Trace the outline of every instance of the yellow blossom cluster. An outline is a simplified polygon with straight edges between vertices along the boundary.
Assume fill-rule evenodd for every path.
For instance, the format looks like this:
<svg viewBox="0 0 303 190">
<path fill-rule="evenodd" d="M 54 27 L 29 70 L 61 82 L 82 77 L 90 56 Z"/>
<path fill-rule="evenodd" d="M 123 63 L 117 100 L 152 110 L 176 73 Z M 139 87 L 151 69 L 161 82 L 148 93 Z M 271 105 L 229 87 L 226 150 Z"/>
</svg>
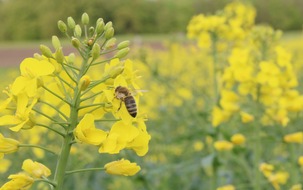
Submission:
<svg viewBox="0 0 303 190">
<path fill-rule="evenodd" d="M 0 105 L 0 125 L 9 129 L 14 132 L 30 131 L 30 134 L 34 136 L 29 142 L 34 144 L 23 144 L 16 140 L 7 138 L 0 134 L 0 157 L 16 151 L 21 147 L 31 147 L 57 155 L 56 169 L 54 173 L 54 179 L 47 179 L 50 175 L 50 170 L 41 164 L 27 160 L 23 163 L 23 170 L 28 172 L 9 176 L 13 180 L 5 184 L 1 189 L 8 189 L 17 182 L 18 189 L 28 189 L 37 178 L 41 178 L 51 185 L 53 189 L 62 190 L 66 173 L 75 173 L 79 170 L 66 172 L 68 158 L 72 152 L 74 144 L 89 144 L 99 147 L 99 153 L 105 154 L 118 154 L 124 149 L 130 149 L 140 156 L 144 156 L 148 151 L 148 145 L 151 138 L 145 124 L 147 114 L 140 111 L 140 99 L 143 95 L 138 84 L 139 78 L 131 60 L 121 60 L 129 53 L 129 40 L 116 44 L 112 22 L 104 23 L 103 19 L 98 19 L 95 26 L 88 29 L 89 19 L 88 15 L 84 13 L 81 20 L 83 26 L 77 25 L 71 16 L 67 20 L 67 24 L 61 20 L 57 23 L 59 30 L 68 37 L 80 56 L 76 58 L 74 52 L 65 57 L 59 38 L 55 36 L 51 37 L 54 53 L 50 48 L 44 45 L 40 45 L 41 55 L 36 53 L 33 57 L 24 59 L 20 65 L 20 74 L 4 92 L 8 96 Z M 135 175 L 141 168 L 134 163 L 123 159 L 99 169 L 111 174 L 122 175 Z M 53 140 L 52 144 L 40 138 L 44 135 Z M 57 148 L 58 138 L 62 144 L 61 149 Z M 36 152 L 38 156 L 44 157 L 40 153 Z"/>
<path fill-rule="evenodd" d="M 253 26 L 256 13 L 255 9 L 252 6 L 243 4 L 235 1 L 235 2 L 228 4 L 223 10 L 214 15 L 205 15 L 201 14 L 193 17 L 190 22 L 187 28 L 188 34 L 187 32 L 188 37 L 193 39 L 197 39 L 199 47 L 210 47 L 212 38 L 229 41 L 236 43 L 241 40 L 244 40 L 248 33 L 248 30 Z"/>
<path fill-rule="evenodd" d="M 270 183 L 271 183 L 275 190 L 280 190 L 282 185 L 286 184 L 288 179 L 289 179 L 289 173 L 284 171 L 280 171 L 274 172 L 274 166 L 270 164 L 264 163 L 262 163 L 259 168 L 260 170 Z"/>
<path fill-rule="evenodd" d="M 24 171 L 20 173 L 11 175 L 7 178 L 12 180 L 8 182 L 3 185 L 0 189 L 3 190 L 19 189 L 23 189 L 25 190 L 30 189 L 35 180 L 45 178 L 51 175 L 51 171 L 45 166 L 39 162 L 35 162 L 29 159 L 28 159 L 23 162 L 22 168 Z"/>
</svg>

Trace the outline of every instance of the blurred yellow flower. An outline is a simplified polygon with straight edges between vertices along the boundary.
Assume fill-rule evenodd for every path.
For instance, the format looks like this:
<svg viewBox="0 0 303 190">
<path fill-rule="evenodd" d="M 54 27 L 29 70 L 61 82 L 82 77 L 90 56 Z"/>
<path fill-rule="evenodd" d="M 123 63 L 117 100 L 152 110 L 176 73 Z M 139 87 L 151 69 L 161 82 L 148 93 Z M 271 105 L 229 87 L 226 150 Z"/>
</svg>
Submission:
<svg viewBox="0 0 303 190">
<path fill-rule="evenodd" d="M 7 154 L 12 153 L 17 151 L 19 147 L 17 146 L 20 144 L 19 141 L 9 138 L 5 138 L 0 132 L 0 154 Z"/>
<path fill-rule="evenodd" d="M 300 156 L 298 159 L 298 163 L 302 168 L 303 166 L 303 156 Z"/>
<path fill-rule="evenodd" d="M 243 123 L 248 123 L 253 121 L 254 120 L 254 116 L 248 113 L 244 112 L 240 112 L 241 120 Z"/>
<path fill-rule="evenodd" d="M 0 159 L 0 173 L 4 173 L 8 170 L 12 163 L 10 160 L 6 159 L 1 159 L 1 156 Z"/>
<path fill-rule="evenodd" d="M 29 174 L 34 178 L 40 178 L 47 177 L 51 175 L 51 171 L 44 165 L 38 162 L 35 162 L 29 159 L 27 159 L 23 162 L 22 169 Z"/>
<path fill-rule="evenodd" d="M 212 126 L 215 127 L 219 126 L 220 124 L 225 122 L 228 121 L 231 115 L 231 113 L 218 107 L 214 107 L 212 111 Z"/>
<path fill-rule="evenodd" d="M 284 141 L 287 143 L 297 143 L 302 144 L 303 142 L 303 132 L 294 132 L 296 133 L 289 134 L 284 136 Z"/>
<path fill-rule="evenodd" d="M 201 141 L 195 141 L 193 145 L 195 151 L 199 152 L 199 151 L 203 150 L 204 146 L 203 142 Z"/>
<path fill-rule="evenodd" d="M 236 188 L 232 185 L 227 185 L 219 187 L 215 190 L 236 190 Z"/>
<path fill-rule="evenodd" d="M 240 134 L 234 134 L 231 138 L 231 142 L 235 145 L 241 145 L 245 143 L 246 139 L 244 135 Z"/>
<path fill-rule="evenodd" d="M 136 163 L 132 163 L 128 160 L 121 159 L 121 160 L 111 162 L 106 164 L 104 167 L 106 171 L 106 173 L 114 175 L 118 175 L 131 176 L 135 175 L 136 173 L 140 171 L 141 168 Z"/>
<path fill-rule="evenodd" d="M 231 142 L 223 140 L 219 141 L 216 141 L 214 144 L 214 146 L 217 151 L 221 151 L 230 150 L 233 148 L 233 144 Z"/>
<path fill-rule="evenodd" d="M 12 180 L 8 182 L 3 185 L 0 189 L 3 190 L 19 190 L 17 189 L 27 190 L 31 187 L 34 182 L 34 179 L 26 174 L 24 173 L 21 173 L 17 174 L 11 175 L 7 178 Z"/>
<path fill-rule="evenodd" d="M 271 183 L 275 189 L 276 190 L 280 190 L 280 185 L 282 185 L 286 184 L 289 177 L 289 174 L 286 172 L 280 171 L 276 173 L 269 176 L 268 179 Z"/>
<path fill-rule="evenodd" d="M 265 163 L 261 163 L 263 164 L 260 164 L 259 169 L 263 174 L 264 176 L 269 177 L 272 173 L 274 169 L 274 166 L 270 164 Z"/>
<path fill-rule="evenodd" d="M 300 184 L 296 184 L 294 185 L 289 189 L 292 190 L 302 190 L 302 185 Z"/>
</svg>

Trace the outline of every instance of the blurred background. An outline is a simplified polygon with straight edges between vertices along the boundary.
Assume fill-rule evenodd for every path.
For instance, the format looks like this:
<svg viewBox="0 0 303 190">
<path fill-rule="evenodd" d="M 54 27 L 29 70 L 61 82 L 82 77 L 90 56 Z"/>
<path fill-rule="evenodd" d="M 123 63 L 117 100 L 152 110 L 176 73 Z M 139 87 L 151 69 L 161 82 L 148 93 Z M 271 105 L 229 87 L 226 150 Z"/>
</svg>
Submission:
<svg viewBox="0 0 303 190">
<path fill-rule="evenodd" d="M 37 1 L 33 0 L 0 0 L 0 16 L 1 20 L 0 41 L 24 41 L 48 39 L 53 35 L 61 35 L 56 27 L 57 21 L 71 16 L 79 21 L 82 13 L 87 12 L 93 21 L 100 17 L 104 18 L 105 21 L 113 21 L 115 28 L 116 34 L 155 34 L 182 33 L 186 32 L 186 27 L 192 16 L 201 13 L 210 14 L 223 7 L 231 0 L 180 0 L 176 1 L 172 0 L 116 0 L 112 1 L 102 0 L 77 0 L 79 1 L 67 0 L 63 1 L 59 0 L 54 0 L 50 1 L 46 0 Z M 303 0 L 249 0 L 255 7 L 257 11 L 256 23 L 266 23 L 272 26 L 273 28 L 287 31 L 302 30 L 303 4 Z"/>
<path fill-rule="evenodd" d="M 100 155 L 94 147 L 85 146 L 73 152 L 70 167 L 98 167 L 107 161 L 124 157 L 136 162 L 142 167 L 142 171 L 137 175 L 132 177 L 122 177 L 110 176 L 101 172 L 80 174 L 67 178 L 67 185 L 68 189 L 111 190 L 128 190 L 132 189 L 141 190 L 167 189 L 194 190 L 214 190 L 225 185 L 234 184 L 237 189 L 247 190 L 254 189 L 253 160 L 255 138 L 249 138 L 252 128 L 244 128 L 239 116 L 226 124 L 221 132 L 211 125 L 212 105 L 212 92 L 214 88 L 212 57 L 210 49 L 199 49 L 194 40 L 187 39 L 187 27 L 193 16 L 202 13 L 206 15 L 212 15 L 223 10 L 226 5 L 234 1 L 228 0 L 90 0 L 25 0 L 0 0 L 0 75 L 0 90 L 10 84 L 19 73 L 18 66 L 23 59 L 30 56 L 39 51 L 39 43 L 50 45 L 52 35 L 62 36 L 57 27 L 57 21 L 62 20 L 66 22 L 67 17 L 71 16 L 75 19 L 76 23 L 80 22 L 82 13 L 87 12 L 90 17 L 90 24 L 94 26 L 94 21 L 101 17 L 105 22 L 112 21 L 115 31 L 117 41 L 130 40 L 131 44 L 131 51 L 128 57 L 134 61 L 134 68 L 138 69 L 143 81 L 139 82 L 142 89 L 149 90 L 140 101 L 141 112 L 148 114 L 147 127 L 152 136 L 149 153 L 144 157 L 139 157 L 130 151 L 124 151 L 119 155 Z M 256 8 L 256 25 L 263 24 L 271 26 L 275 30 L 283 30 L 283 35 L 279 43 L 289 51 L 293 57 L 294 71 L 299 82 L 297 88 L 300 94 L 303 90 L 302 80 L 303 64 L 303 0 L 245 0 Z M 297 177 L 281 185 L 281 189 L 301 190 L 303 188 L 291 189 L 294 185 L 303 183 L 303 168 L 297 164 L 297 158 L 303 154 L 302 143 L 292 147 L 292 154 L 287 153 L 290 148 L 281 140 L 285 134 L 298 130 L 302 130 L 302 113 L 301 111 L 287 129 L 278 125 L 273 128 L 265 128 L 263 137 L 262 157 L 264 161 L 276 164 L 276 168 L 285 170 Z M 55 157 L 34 152 L 21 151 L 11 155 L 6 155 L 4 160 L 0 160 L 0 185 L 5 182 L 9 174 L 20 171 L 21 160 L 31 157 L 49 166 L 53 166 Z M 213 145 L 215 141 L 224 139 L 229 141 L 232 135 L 240 132 L 247 136 L 247 143 L 228 152 L 221 152 L 214 149 Z M 231 46 L 223 43 L 218 46 L 220 55 L 218 59 L 227 64 Z M 279 190 L 268 181 L 264 176 L 262 180 L 263 189 L 270 190 Z M 65 54 L 75 51 L 66 40 L 63 49 Z M 49 145 L 48 137 L 37 138 L 35 143 Z M 36 185 L 34 189 L 49 189 Z M 256 113 L 260 110 L 252 109 L 252 113 Z M 23 139 L 30 141 L 30 136 Z M 226 188 L 221 190 L 235 190 Z"/>
</svg>

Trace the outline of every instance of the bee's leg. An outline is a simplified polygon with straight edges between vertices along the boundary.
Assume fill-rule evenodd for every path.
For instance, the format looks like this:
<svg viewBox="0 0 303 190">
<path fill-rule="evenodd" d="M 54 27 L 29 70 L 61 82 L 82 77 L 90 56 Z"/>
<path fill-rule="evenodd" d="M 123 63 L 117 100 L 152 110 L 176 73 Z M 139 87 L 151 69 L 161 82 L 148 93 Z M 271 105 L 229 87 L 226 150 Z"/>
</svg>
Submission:
<svg viewBox="0 0 303 190">
<path fill-rule="evenodd" d="M 120 102 L 120 105 L 117 111 L 119 111 L 121 109 L 122 103 L 122 99 Z"/>
</svg>

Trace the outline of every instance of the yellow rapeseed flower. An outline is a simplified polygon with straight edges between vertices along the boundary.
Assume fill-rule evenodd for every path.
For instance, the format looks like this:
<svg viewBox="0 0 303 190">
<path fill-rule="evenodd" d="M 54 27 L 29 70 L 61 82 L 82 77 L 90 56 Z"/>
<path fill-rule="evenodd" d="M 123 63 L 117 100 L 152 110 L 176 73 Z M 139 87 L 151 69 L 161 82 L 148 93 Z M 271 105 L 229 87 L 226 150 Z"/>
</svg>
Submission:
<svg viewBox="0 0 303 190">
<path fill-rule="evenodd" d="M 106 173 L 114 175 L 121 175 L 128 176 L 132 176 L 139 172 L 141 168 L 136 163 L 132 163 L 128 160 L 120 159 L 122 160 L 115 161 L 108 163 L 104 166 Z"/>
<path fill-rule="evenodd" d="M 240 112 L 241 120 L 243 123 L 248 123 L 253 121 L 254 120 L 254 116 L 248 113 L 244 112 Z"/>
<path fill-rule="evenodd" d="M 149 148 L 148 145 L 151 138 L 152 137 L 148 134 L 145 123 L 144 122 L 142 119 L 138 119 L 138 126 L 139 134 L 130 142 L 126 144 L 126 148 L 129 148 L 135 151 L 138 156 L 143 156 L 147 153 Z"/>
<path fill-rule="evenodd" d="M 289 177 L 289 174 L 288 173 L 283 171 L 280 171 L 276 173 L 269 176 L 268 179 L 271 183 L 275 189 L 276 190 L 280 190 L 280 185 L 282 185 L 286 184 Z"/>
<path fill-rule="evenodd" d="M 231 142 L 235 145 L 241 145 L 245 143 L 246 139 L 244 135 L 240 134 L 236 134 L 231 137 Z"/>
<path fill-rule="evenodd" d="M 204 145 L 202 141 L 195 141 L 193 145 L 195 151 L 197 151 L 197 152 L 202 150 L 204 147 Z"/>
<path fill-rule="evenodd" d="M 76 128 L 74 132 L 74 134 L 77 140 L 85 143 L 95 145 L 99 145 L 106 139 L 107 135 L 108 134 L 104 131 L 95 127 L 94 120 L 94 116 L 91 114 L 86 114 L 79 123 Z"/>
<path fill-rule="evenodd" d="M 39 77 L 46 76 L 52 74 L 55 70 L 54 66 L 49 62 L 45 60 L 39 60 L 32 58 L 26 58 L 21 62 L 20 66 L 21 76 L 17 77 L 13 84 L 12 85 L 12 91 L 14 95 L 18 95 L 20 93 L 24 93 L 24 92 L 30 97 L 34 97 L 37 93 L 37 88 L 39 87 L 38 82 Z"/>
<path fill-rule="evenodd" d="M 0 154 L 7 154 L 15 152 L 18 150 L 18 145 L 20 144 L 19 141 L 9 138 L 5 138 L 0 132 Z"/>
<path fill-rule="evenodd" d="M 274 166 L 270 164 L 265 163 L 261 163 L 263 164 L 260 164 L 259 169 L 263 174 L 264 176 L 269 177 L 272 173 L 274 169 Z"/>
<path fill-rule="evenodd" d="M 296 184 L 294 185 L 289 189 L 292 190 L 302 190 L 302 185 L 300 184 Z"/>
<path fill-rule="evenodd" d="M 215 127 L 219 126 L 220 124 L 225 122 L 228 121 L 231 116 L 231 113 L 218 107 L 214 107 L 212 113 L 212 126 Z"/>
<path fill-rule="evenodd" d="M 4 173 L 8 170 L 12 163 L 11 160 L 5 159 L 1 159 L 1 155 L 0 158 L 0 173 Z"/>
<path fill-rule="evenodd" d="M 22 94 L 18 94 L 17 99 L 17 106 L 16 113 L 12 115 L 5 115 L 1 117 L 0 118 L 0 126 L 6 126 L 8 125 L 12 131 L 18 132 L 21 128 L 28 128 L 33 127 L 33 123 L 31 121 L 31 113 L 33 106 L 37 103 L 37 99 L 33 99 L 31 103 L 29 99 L 24 93 Z"/>
<path fill-rule="evenodd" d="M 126 123 L 122 121 L 117 121 L 112 127 L 108 135 L 105 140 L 101 145 L 99 149 L 99 153 L 103 153 L 116 154 L 120 152 L 123 149 L 137 137 L 140 134 L 139 129 L 128 123 Z"/>
<path fill-rule="evenodd" d="M 284 136 L 284 141 L 287 143 L 297 143 L 302 144 L 303 142 L 303 132 L 294 132 L 296 133 L 289 134 Z"/>
<path fill-rule="evenodd" d="M 29 159 L 26 159 L 23 163 L 22 168 L 23 170 L 29 174 L 30 174 L 30 176 L 34 178 L 38 178 L 47 177 L 51 175 L 51 171 L 44 165 L 38 162 L 35 162 Z"/>
<path fill-rule="evenodd" d="M 3 185 L 0 189 L 3 190 L 19 190 L 17 189 L 27 190 L 31 187 L 34 182 L 34 179 L 28 175 L 24 173 L 21 173 L 17 174 L 11 175 L 7 178 L 12 180 L 8 182 Z"/>
<path fill-rule="evenodd" d="M 227 185 L 219 187 L 215 190 L 236 190 L 236 188 L 232 185 Z"/>
<path fill-rule="evenodd" d="M 233 144 L 231 142 L 223 140 L 219 141 L 216 141 L 214 144 L 215 149 L 218 151 L 222 151 L 231 150 L 233 148 Z"/>
<path fill-rule="evenodd" d="M 303 156 L 300 156 L 298 159 L 298 163 L 302 168 L 303 166 Z"/>
</svg>

